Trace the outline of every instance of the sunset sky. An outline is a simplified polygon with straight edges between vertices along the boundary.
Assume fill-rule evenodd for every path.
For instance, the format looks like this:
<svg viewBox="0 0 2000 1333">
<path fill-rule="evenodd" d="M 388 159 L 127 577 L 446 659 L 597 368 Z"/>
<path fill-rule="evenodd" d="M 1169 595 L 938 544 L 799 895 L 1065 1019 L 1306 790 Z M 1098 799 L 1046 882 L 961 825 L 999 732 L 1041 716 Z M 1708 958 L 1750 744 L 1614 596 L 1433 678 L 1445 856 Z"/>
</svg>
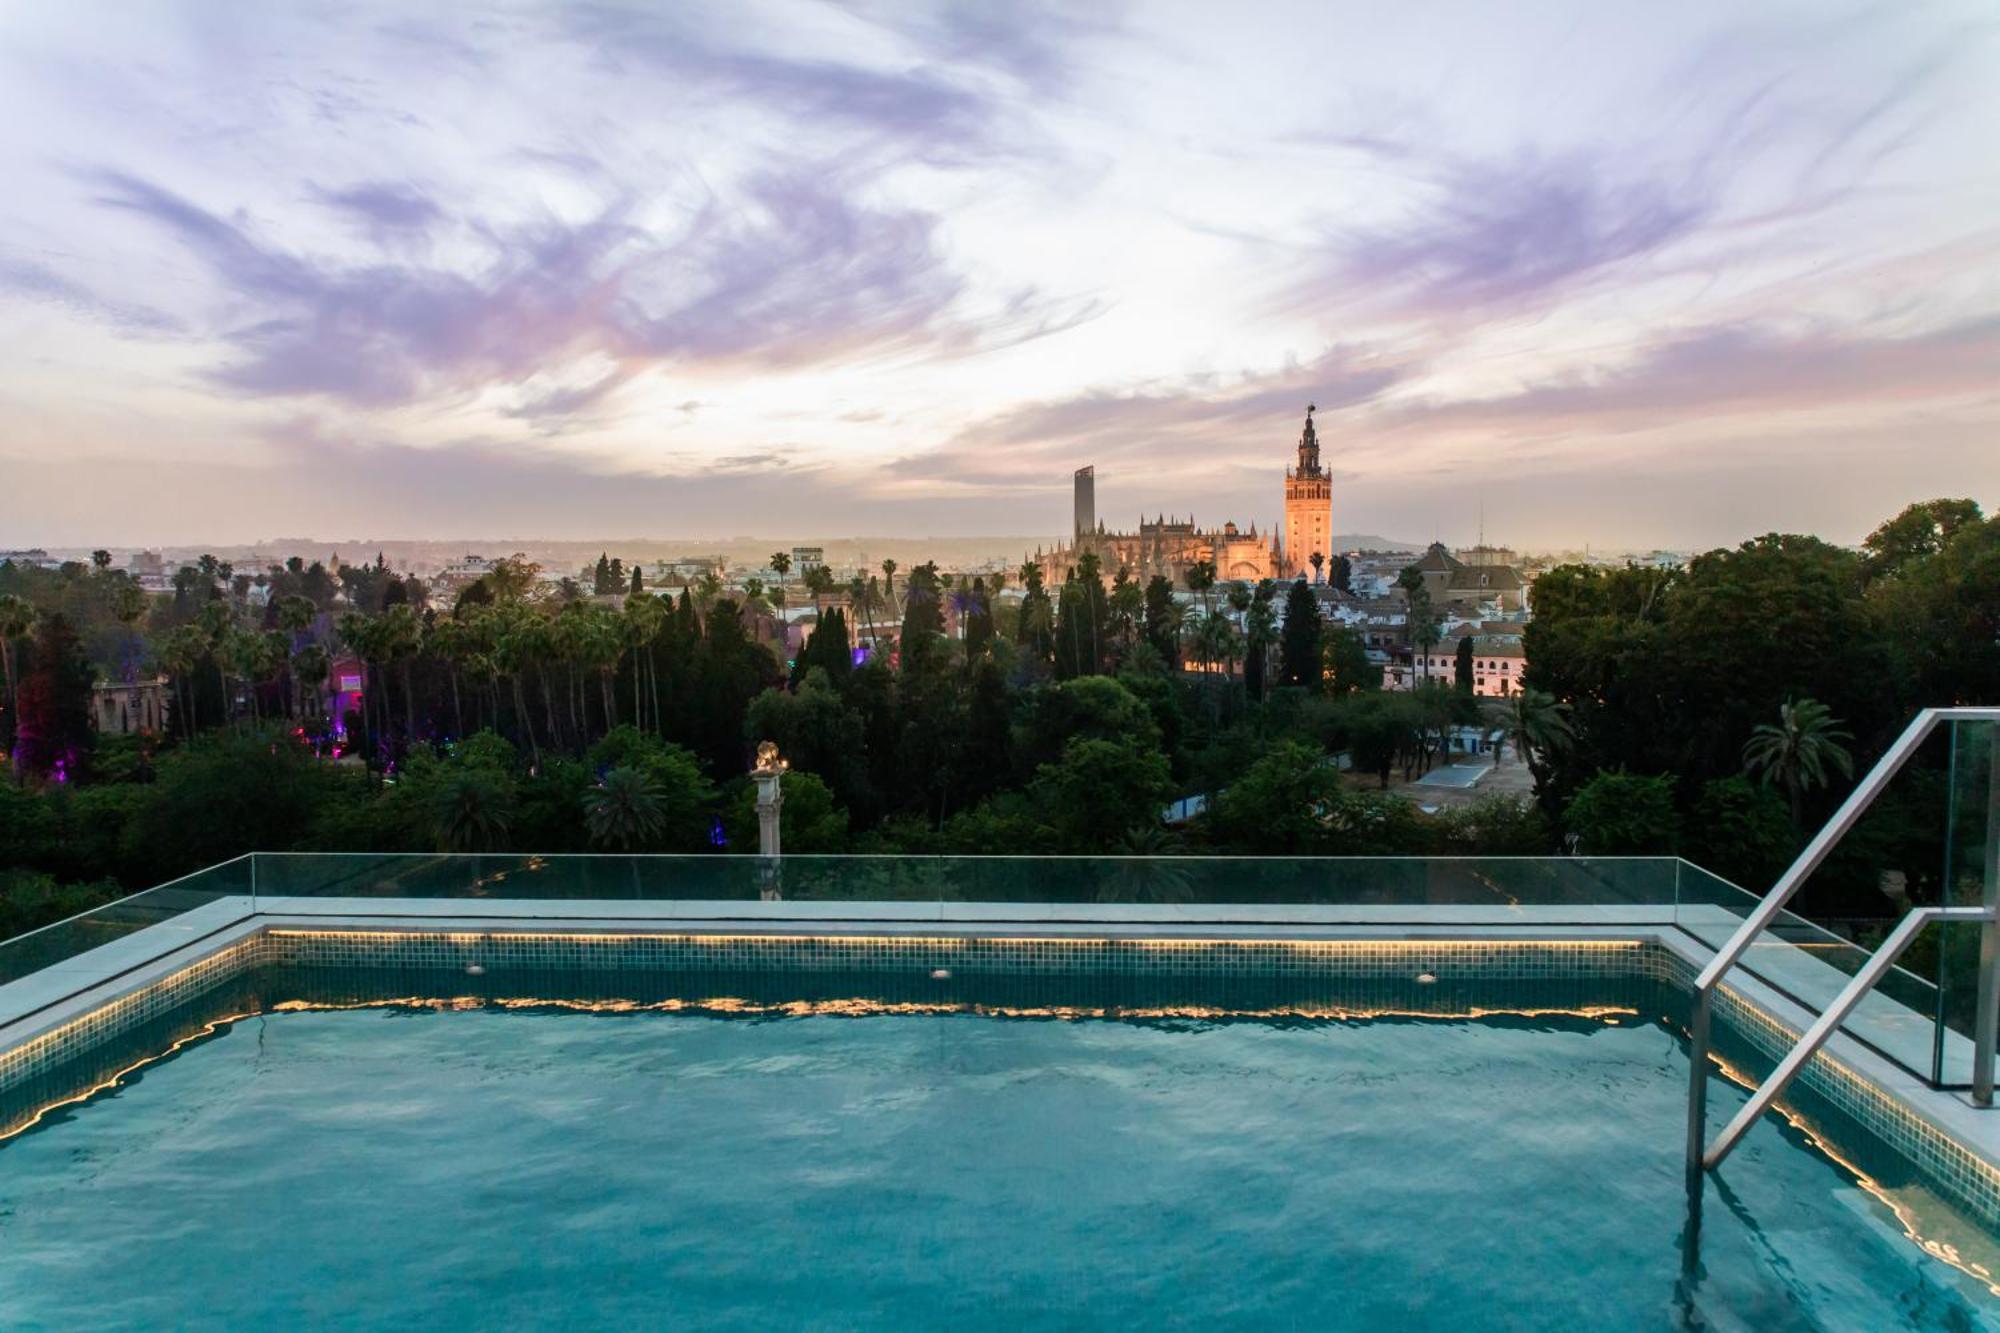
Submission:
<svg viewBox="0 0 2000 1333">
<path fill-rule="evenodd" d="M 2000 504 L 2000 16 L 1988 1 L 1862 5 L 1538 3 L 611 5 L 220 4 L 9 4 L 0 10 L 0 337 L 0 546 L 244 541 L 286 535 L 414 538 L 1039 533 L 1066 529 L 1070 471 L 1095 463 L 1099 511 L 1115 523 L 1158 510 L 1269 524 L 1305 403 L 1317 401 L 1339 528 L 1413 540 L 1490 538 L 1524 545 L 1707 546 L 1779 527 L 1851 541 L 1907 500 L 1948 493 Z"/>
</svg>

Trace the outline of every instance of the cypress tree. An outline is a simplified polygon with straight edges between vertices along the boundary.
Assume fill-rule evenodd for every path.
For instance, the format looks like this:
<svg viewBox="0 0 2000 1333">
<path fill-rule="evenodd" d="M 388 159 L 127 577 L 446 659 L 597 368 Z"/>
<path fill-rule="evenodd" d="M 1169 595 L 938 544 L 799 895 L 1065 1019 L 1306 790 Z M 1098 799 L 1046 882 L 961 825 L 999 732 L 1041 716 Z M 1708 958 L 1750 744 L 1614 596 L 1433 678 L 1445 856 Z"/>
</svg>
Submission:
<svg viewBox="0 0 2000 1333">
<path fill-rule="evenodd" d="M 1054 671 L 1057 679 L 1070 679 L 1077 676 L 1099 674 L 1092 643 L 1088 596 L 1082 580 L 1073 571 L 1063 584 L 1057 603 L 1054 651 Z"/>
<path fill-rule="evenodd" d="M 1304 686 L 1317 691 L 1322 683 L 1321 619 L 1317 599 L 1302 577 L 1294 583 L 1287 599 L 1285 619 L 1280 642 L 1282 680 L 1285 684 Z"/>
<path fill-rule="evenodd" d="M 1155 574 L 1147 585 L 1144 594 L 1144 633 L 1147 641 L 1170 667 L 1178 666 L 1179 658 L 1179 637 L 1176 614 L 1177 608 L 1173 598 L 1171 585 L 1166 576 Z"/>
<path fill-rule="evenodd" d="M 835 607 L 825 612 L 795 662 L 790 682 L 795 689 L 815 666 L 824 670 L 830 683 L 837 688 L 844 688 L 852 671 L 852 654 L 851 639 L 845 614 L 841 608 Z"/>
<path fill-rule="evenodd" d="M 968 662 L 976 659 L 988 651 L 995 632 L 989 596 L 983 577 L 975 577 L 969 594 L 965 617 L 964 646 Z"/>
<path fill-rule="evenodd" d="M 1045 586 L 1040 565 L 1031 562 L 1023 565 L 1022 576 L 1025 591 L 1016 628 L 1016 642 L 1035 660 L 1046 664 L 1052 655 L 1054 645 L 1053 628 L 1055 612 Z"/>
</svg>

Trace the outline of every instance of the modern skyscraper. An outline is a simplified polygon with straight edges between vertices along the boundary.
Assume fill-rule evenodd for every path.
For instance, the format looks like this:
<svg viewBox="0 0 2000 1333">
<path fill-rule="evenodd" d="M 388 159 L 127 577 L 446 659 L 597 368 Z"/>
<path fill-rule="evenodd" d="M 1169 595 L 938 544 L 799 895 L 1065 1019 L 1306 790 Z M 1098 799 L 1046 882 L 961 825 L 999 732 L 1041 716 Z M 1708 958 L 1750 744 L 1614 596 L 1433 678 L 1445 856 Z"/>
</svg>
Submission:
<svg viewBox="0 0 2000 1333">
<path fill-rule="evenodd" d="M 1074 477 L 1074 537 L 1079 541 L 1096 531 L 1096 522 L 1094 495 L 1094 466 L 1085 466 L 1076 470 Z"/>
</svg>

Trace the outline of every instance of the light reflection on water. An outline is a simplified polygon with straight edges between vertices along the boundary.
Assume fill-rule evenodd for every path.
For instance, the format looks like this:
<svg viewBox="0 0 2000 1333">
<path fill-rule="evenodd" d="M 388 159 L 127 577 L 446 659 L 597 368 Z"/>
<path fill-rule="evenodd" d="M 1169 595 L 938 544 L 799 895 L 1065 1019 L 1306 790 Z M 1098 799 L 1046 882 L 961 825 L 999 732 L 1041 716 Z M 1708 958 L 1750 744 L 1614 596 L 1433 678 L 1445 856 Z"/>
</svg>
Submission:
<svg viewBox="0 0 2000 1333">
<path fill-rule="evenodd" d="M 1058 1005 L 1041 993 L 839 995 L 829 991 L 553 1001 L 522 993 L 394 1003 L 336 998 L 242 1022 L 0 1148 L 0 1308 L 27 1325 L 155 1326 L 205 1318 L 231 1326 L 454 1327 L 684 1324 L 741 1328 L 1226 1323 L 1325 1328 L 1541 1326 L 1970 1327 L 1989 1319 L 1976 1286 L 1908 1240 L 1891 1206 L 1777 1120 L 1758 1125 L 1709 1197 L 1694 1281 L 1681 1287 L 1683 1054 L 1648 1002 L 1580 1004 L 1576 992 L 1440 995 L 1440 988 L 1289 1003 L 1245 992 L 1211 1005 L 1131 993 Z M 1741 1096 L 1717 1083 L 1718 1115 Z"/>
</svg>

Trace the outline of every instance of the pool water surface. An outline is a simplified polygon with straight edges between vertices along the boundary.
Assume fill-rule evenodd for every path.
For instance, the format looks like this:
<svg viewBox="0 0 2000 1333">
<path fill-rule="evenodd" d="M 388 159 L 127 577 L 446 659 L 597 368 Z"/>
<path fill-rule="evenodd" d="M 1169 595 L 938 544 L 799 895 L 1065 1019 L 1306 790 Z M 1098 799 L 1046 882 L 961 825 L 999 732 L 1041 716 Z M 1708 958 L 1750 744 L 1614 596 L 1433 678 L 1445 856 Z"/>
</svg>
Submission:
<svg viewBox="0 0 2000 1333">
<path fill-rule="evenodd" d="M 308 1009 L 245 1018 L 0 1145 L 0 1323 L 7 1327 L 663 1327 L 743 1328 L 1168 1326 L 1956 1329 L 1996 1326 L 1990 1292 L 1913 1241 L 1893 1211 L 1795 1128 L 1767 1116 L 1708 1190 L 1697 1263 L 1686 1263 L 1682 1153 L 1686 1063 L 1679 1036 L 1639 1008 L 1472 1018 L 1153 1015 L 1136 1017 L 1015 1016 L 821 1000 L 787 1007 L 671 1004 L 627 1013 L 479 1003 Z M 1717 1081 L 1716 1124 L 1743 1096 Z"/>
</svg>

